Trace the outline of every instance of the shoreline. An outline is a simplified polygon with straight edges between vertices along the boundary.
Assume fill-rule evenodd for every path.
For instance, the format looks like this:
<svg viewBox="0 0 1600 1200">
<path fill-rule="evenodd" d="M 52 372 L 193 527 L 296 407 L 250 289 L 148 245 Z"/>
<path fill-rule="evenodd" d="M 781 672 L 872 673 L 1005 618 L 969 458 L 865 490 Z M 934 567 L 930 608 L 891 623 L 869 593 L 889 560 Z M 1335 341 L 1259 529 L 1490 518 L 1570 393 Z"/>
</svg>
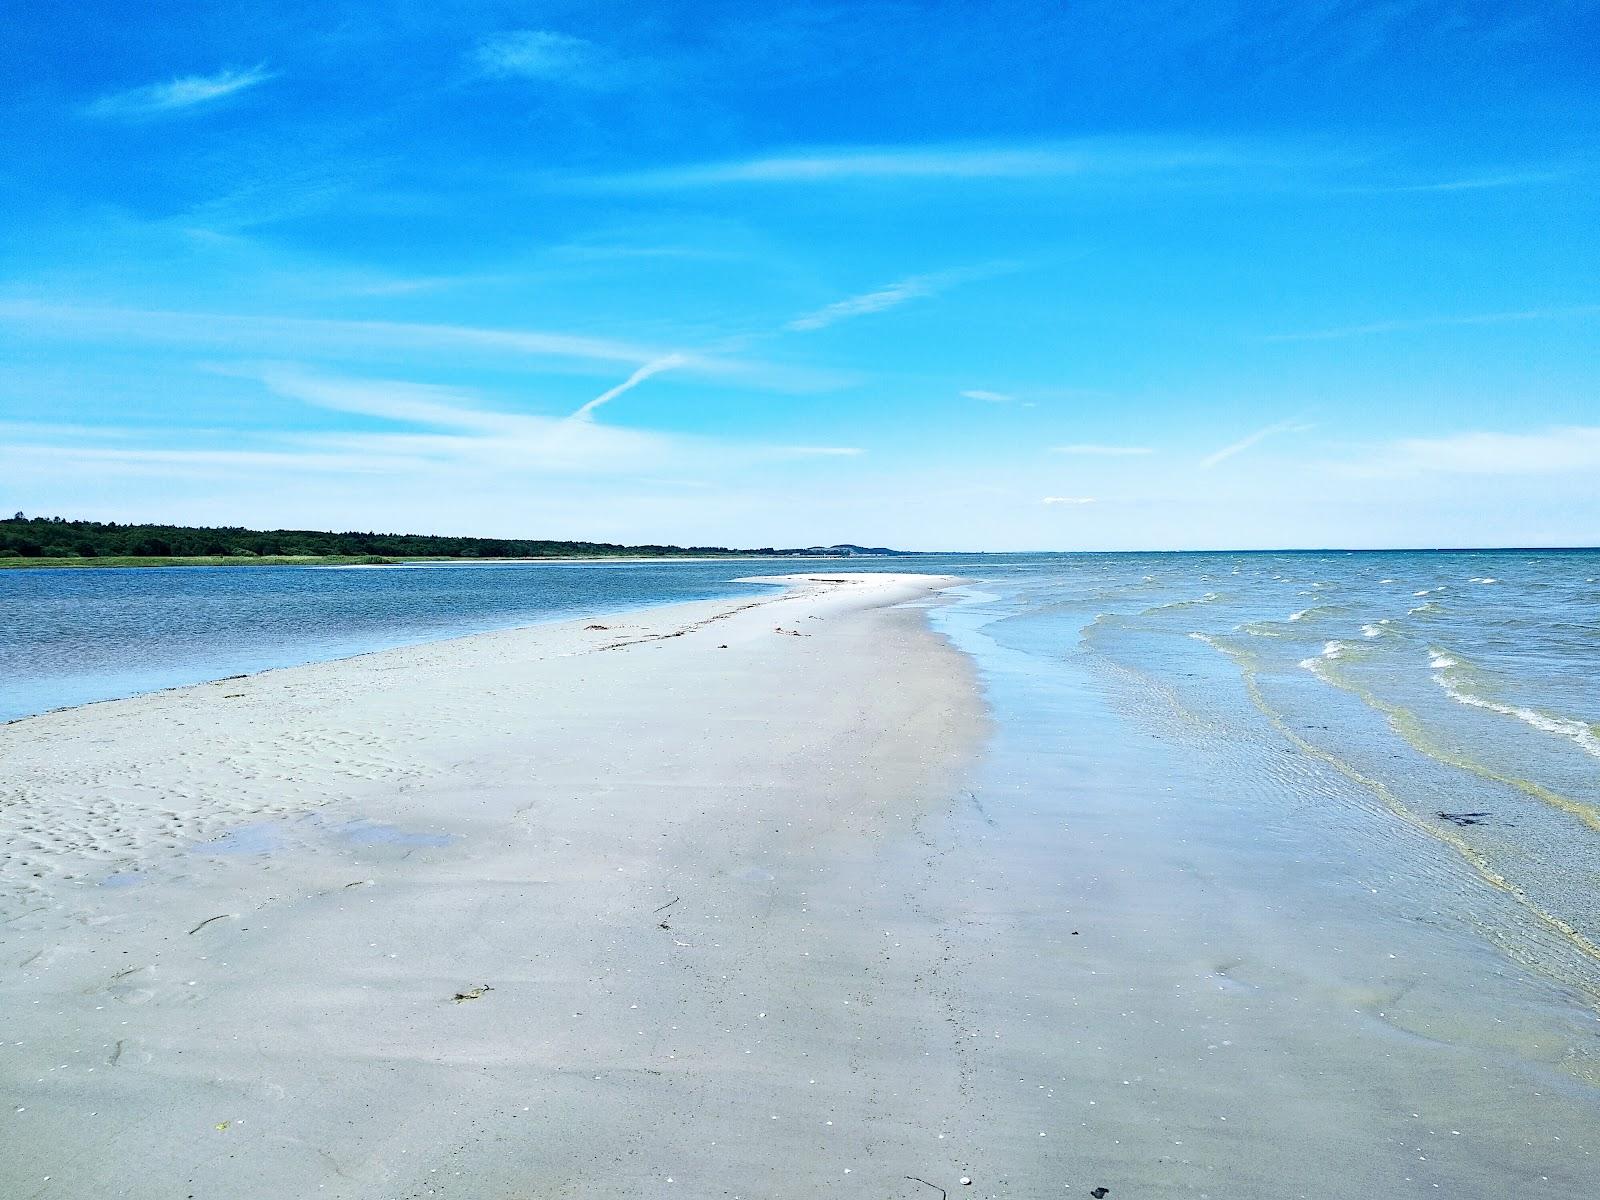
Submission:
<svg viewBox="0 0 1600 1200">
<path fill-rule="evenodd" d="M 697 602 L 486 633 L 58 711 L 0 728 L 14 834 L 2 865 L 11 969 L 0 977 L 0 1010 L 16 1035 L 3 1070 L 15 1102 L 0 1179 L 15 1196 L 127 1194 L 398 1196 L 572 1189 L 587 1195 L 653 1195 L 669 1177 L 691 1193 L 766 1194 L 872 1176 L 875 1155 L 933 1118 L 901 1091 L 904 1053 L 928 1054 L 945 1033 L 919 982 L 938 961 L 937 930 L 920 927 L 905 897 L 919 887 L 898 858 L 926 816 L 945 810 L 986 729 L 971 662 L 932 632 L 917 607 L 952 578 L 829 572 L 830 583 L 788 575 L 789 591 L 752 600 Z M 818 1106 L 858 1114 L 865 1125 L 819 1140 Z M 884 928 L 912 922 L 887 952 Z"/>
<path fill-rule="evenodd" d="M 266 666 L 225 675 L 135 690 L 125 694 L 61 705 L 0 720 L 0 730 L 19 724 L 103 705 L 116 704 L 223 683 L 257 679 L 277 672 L 297 670 L 363 659 L 373 655 L 387 654 L 500 634 L 510 634 L 602 619 L 617 620 L 632 614 L 648 613 L 693 605 L 735 604 L 748 601 L 750 597 L 691 600 L 672 599 L 614 609 L 598 606 L 589 615 L 551 614 L 493 628 L 443 632 L 395 645 L 382 645 L 279 665 Z M 782 585 L 786 576 L 740 578 L 729 582 Z M 762 600 L 783 598 L 784 593 L 776 592 L 756 597 Z"/>
</svg>

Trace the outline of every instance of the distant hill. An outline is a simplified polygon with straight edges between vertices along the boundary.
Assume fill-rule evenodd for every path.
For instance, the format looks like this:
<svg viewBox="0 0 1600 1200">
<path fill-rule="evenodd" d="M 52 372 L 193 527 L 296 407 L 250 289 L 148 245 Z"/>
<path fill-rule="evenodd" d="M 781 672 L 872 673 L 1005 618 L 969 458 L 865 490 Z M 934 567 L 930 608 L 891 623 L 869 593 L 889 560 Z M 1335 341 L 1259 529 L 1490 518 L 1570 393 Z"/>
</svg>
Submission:
<svg viewBox="0 0 1600 1200">
<path fill-rule="evenodd" d="M 27 517 L 20 513 L 0 521 L 0 559 L 110 559 L 329 557 L 399 559 L 422 558 L 536 558 L 651 556 L 768 556 L 772 557 L 894 555 L 900 551 L 847 544 L 793 548 L 732 549 L 725 547 L 620 544 L 536 539 L 453 537 L 432 535 L 296 530 L 253 530 L 240 527 L 196 527 L 68 520 L 60 517 Z"/>
<path fill-rule="evenodd" d="M 851 544 L 837 544 L 830 546 L 818 546 L 810 547 L 803 551 L 779 551 L 775 553 L 798 553 L 837 556 L 842 557 L 869 556 L 890 556 L 906 553 L 883 547 L 867 547 Z"/>
</svg>

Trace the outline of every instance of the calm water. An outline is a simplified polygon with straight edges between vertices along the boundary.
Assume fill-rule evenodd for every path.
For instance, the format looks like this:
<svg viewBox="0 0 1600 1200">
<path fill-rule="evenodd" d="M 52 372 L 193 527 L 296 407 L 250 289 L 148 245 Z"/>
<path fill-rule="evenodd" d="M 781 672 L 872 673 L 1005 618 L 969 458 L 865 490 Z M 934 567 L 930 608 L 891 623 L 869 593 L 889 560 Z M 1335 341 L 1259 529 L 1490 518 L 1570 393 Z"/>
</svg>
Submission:
<svg viewBox="0 0 1600 1200">
<path fill-rule="evenodd" d="M 18 570 L 0 572 L 0 721 L 57 708 L 474 632 L 661 603 L 747 594 L 763 589 L 729 582 L 763 566 L 746 562 L 677 562 L 673 563 L 462 565 L 397 568 L 270 568 L 256 567 Z"/>
</svg>

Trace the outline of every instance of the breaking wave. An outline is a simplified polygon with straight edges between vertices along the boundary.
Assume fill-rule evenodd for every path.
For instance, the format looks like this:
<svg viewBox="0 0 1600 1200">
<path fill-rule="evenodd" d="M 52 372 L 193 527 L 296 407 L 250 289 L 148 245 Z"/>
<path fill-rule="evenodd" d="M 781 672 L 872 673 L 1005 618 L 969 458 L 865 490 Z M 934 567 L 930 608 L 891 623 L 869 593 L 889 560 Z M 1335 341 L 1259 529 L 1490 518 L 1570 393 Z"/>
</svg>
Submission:
<svg viewBox="0 0 1600 1200">
<path fill-rule="evenodd" d="M 1458 658 L 1437 649 L 1430 652 L 1429 666 L 1435 673 L 1434 679 L 1450 698 L 1460 704 L 1512 717 L 1540 731 L 1567 739 L 1591 756 L 1600 758 L 1600 729 L 1593 723 L 1578 718 L 1500 700 L 1489 694 L 1479 672 L 1473 670 Z"/>
</svg>

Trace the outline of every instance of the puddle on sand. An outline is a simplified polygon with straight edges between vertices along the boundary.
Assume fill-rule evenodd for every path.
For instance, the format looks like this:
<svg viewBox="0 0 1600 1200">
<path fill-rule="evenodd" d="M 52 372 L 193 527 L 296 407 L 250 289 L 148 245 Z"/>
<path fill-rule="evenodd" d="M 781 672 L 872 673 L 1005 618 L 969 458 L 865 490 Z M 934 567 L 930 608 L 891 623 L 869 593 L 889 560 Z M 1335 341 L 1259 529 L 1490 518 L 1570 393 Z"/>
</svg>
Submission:
<svg viewBox="0 0 1600 1200">
<path fill-rule="evenodd" d="M 145 873 L 138 871 L 119 871 L 108 875 L 99 881 L 99 886 L 111 888 L 125 888 L 139 886 L 147 882 L 149 877 Z"/>
<path fill-rule="evenodd" d="M 239 826 L 225 834 L 194 847 L 195 851 L 232 855 L 264 855 L 273 853 L 283 848 L 287 842 L 283 825 L 276 822 L 258 822 Z"/>
</svg>

